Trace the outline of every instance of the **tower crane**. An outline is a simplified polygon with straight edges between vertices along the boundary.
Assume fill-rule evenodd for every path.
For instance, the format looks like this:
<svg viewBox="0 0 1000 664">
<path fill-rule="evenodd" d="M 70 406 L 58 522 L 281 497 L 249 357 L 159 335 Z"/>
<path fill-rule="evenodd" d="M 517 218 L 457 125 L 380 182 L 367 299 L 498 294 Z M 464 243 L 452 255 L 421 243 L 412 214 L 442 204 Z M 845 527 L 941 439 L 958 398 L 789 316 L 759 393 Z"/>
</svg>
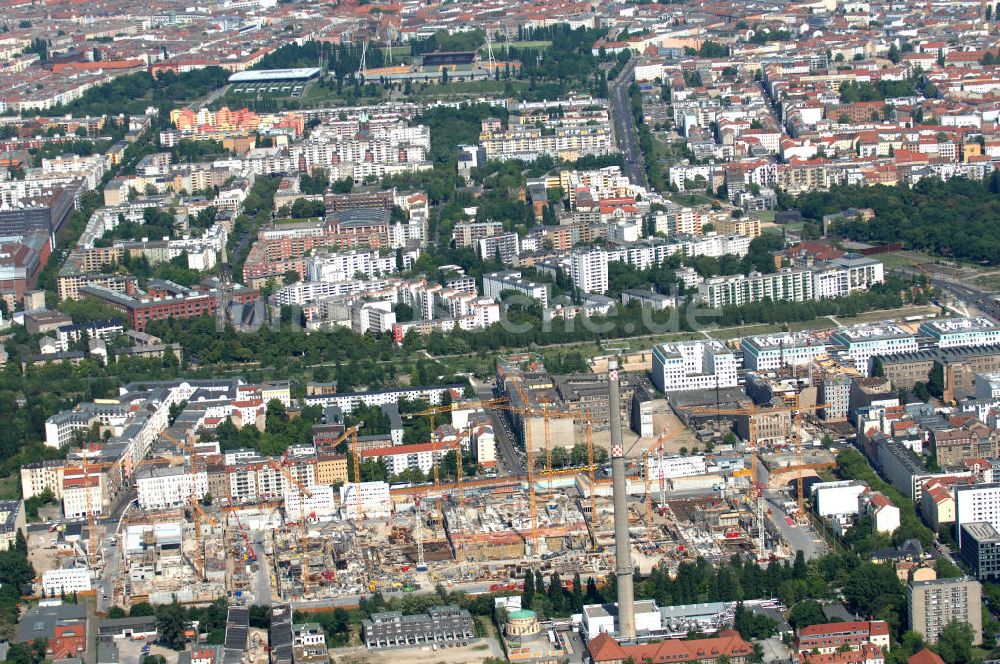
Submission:
<svg viewBox="0 0 1000 664">
<path fill-rule="evenodd" d="M 665 475 L 663 465 L 663 455 L 664 445 L 684 431 L 683 426 L 672 432 L 665 429 L 657 439 L 646 449 L 642 451 L 644 476 L 644 493 L 646 524 L 650 542 L 652 542 L 653 529 L 652 525 L 653 519 L 652 498 L 650 489 L 652 477 L 650 460 L 655 452 L 658 463 L 659 499 L 661 506 L 665 501 Z"/>
</svg>

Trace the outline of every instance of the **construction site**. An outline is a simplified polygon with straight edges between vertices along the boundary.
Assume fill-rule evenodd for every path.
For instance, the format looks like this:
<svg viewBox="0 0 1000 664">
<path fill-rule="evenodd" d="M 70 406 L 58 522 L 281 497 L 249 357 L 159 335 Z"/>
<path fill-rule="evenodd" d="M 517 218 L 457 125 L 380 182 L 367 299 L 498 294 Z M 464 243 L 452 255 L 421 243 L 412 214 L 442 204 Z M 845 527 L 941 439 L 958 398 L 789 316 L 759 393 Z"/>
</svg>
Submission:
<svg viewBox="0 0 1000 664">
<path fill-rule="evenodd" d="M 658 564 L 673 572 L 686 559 L 726 560 L 735 554 L 764 563 L 794 556 L 779 535 L 763 496 L 774 487 L 757 472 L 770 466 L 770 482 L 786 484 L 831 463 L 828 453 L 803 452 L 801 445 L 759 457 L 757 446 L 739 446 L 710 454 L 681 456 L 668 453 L 675 438 L 689 432 L 683 425 L 668 428 L 650 444 L 626 449 L 621 441 L 621 423 L 613 421 L 610 430 L 611 465 L 594 462 L 594 419 L 586 412 L 567 412 L 539 405 L 517 381 L 509 393 L 519 395 L 517 408 L 506 398 L 477 402 L 459 402 L 425 411 L 433 417 L 471 409 L 507 415 L 523 435 L 524 474 L 490 478 L 462 477 L 463 442 L 455 443 L 457 476 L 442 482 L 441 454 L 434 455 L 433 482 L 391 486 L 383 482 L 345 483 L 337 500 L 332 487 L 315 485 L 284 458 L 263 460 L 285 487 L 262 501 L 244 504 L 206 504 L 192 496 L 186 505 L 172 509 L 128 511 L 116 532 L 121 539 L 113 560 L 104 560 L 93 536 L 88 557 L 111 583 L 114 603 L 127 607 L 138 602 L 205 603 L 224 596 L 249 603 L 320 602 L 368 594 L 428 590 L 439 584 L 475 592 L 516 588 L 526 568 L 602 578 L 614 571 L 624 536 L 635 568 L 645 573 Z M 587 445 L 587 463 L 567 468 L 551 467 L 559 420 L 571 422 Z M 746 418 L 751 442 L 771 412 L 752 407 L 730 408 L 689 408 L 703 417 Z M 351 452 L 353 477 L 360 477 L 359 425 L 350 427 L 333 443 Z M 792 427 L 800 426 L 803 413 L 823 406 L 789 404 L 785 418 Z M 187 465 L 193 474 L 206 463 L 189 443 L 170 441 L 191 453 Z M 611 382 L 610 413 L 621 412 L 616 380 Z M 800 490 L 798 515 L 805 517 Z"/>
</svg>

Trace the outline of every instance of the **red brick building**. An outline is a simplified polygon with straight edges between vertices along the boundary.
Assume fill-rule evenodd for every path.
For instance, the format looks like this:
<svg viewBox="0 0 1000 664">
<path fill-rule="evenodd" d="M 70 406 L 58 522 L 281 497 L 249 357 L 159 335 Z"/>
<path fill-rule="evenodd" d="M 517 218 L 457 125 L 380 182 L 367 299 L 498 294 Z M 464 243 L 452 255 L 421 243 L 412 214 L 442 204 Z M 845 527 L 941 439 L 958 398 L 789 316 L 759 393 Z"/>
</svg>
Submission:
<svg viewBox="0 0 1000 664">
<path fill-rule="evenodd" d="M 685 639 L 681 640 L 668 639 L 660 642 L 635 645 L 622 645 L 605 632 L 588 641 L 588 648 L 592 661 L 596 664 L 624 664 L 628 662 L 655 664 L 686 664 L 694 662 L 701 664 L 714 664 L 722 657 L 728 657 L 730 664 L 746 664 L 753 653 L 753 645 L 743 640 L 735 630 L 721 631 L 716 638 L 692 640 Z"/>
</svg>

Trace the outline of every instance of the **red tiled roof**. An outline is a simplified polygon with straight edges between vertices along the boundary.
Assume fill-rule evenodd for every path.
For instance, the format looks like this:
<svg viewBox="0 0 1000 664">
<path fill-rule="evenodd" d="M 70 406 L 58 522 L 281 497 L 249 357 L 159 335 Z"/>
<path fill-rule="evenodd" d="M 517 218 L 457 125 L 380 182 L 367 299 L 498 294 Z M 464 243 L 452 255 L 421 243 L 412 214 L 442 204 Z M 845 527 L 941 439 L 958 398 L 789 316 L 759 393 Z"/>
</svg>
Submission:
<svg viewBox="0 0 1000 664">
<path fill-rule="evenodd" d="M 883 636 L 888 635 L 888 624 L 884 621 L 853 621 L 851 622 L 844 622 L 820 624 L 808 626 L 799 630 L 799 636 L 812 638 L 822 636 L 828 634 L 835 634 L 853 631 L 868 631 L 871 636 Z"/>
<path fill-rule="evenodd" d="M 649 662 L 653 664 L 680 663 L 723 657 L 739 657 L 751 655 L 754 647 L 742 639 L 736 630 L 727 630 L 719 633 L 716 638 L 693 640 L 672 640 L 638 645 L 622 646 L 607 634 L 602 634 L 590 640 L 588 647 L 593 662 L 616 661 L 631 659 L 636 662 Z"/>
<path fill-rule="evenodd" d="M 907 664 L 945 664 L 943 659 L 938 655 L 932 651 L 926 648 L 924 648 L 907 659 Z"/>
</svg>

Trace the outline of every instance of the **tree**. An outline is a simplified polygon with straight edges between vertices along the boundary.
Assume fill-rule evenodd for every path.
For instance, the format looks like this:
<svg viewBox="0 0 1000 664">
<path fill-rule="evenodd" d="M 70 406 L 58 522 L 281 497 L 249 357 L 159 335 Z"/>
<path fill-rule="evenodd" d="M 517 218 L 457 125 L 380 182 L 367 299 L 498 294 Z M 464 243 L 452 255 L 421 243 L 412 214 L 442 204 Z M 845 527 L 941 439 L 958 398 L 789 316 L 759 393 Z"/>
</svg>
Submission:
<svg viewBox="0 0 1000 664">
<path fill-rule="evenodd" d="M 803 600 L 794 605 L 789 614 L 789 622 L 798 630 L 811 625 L 822 624 L 828 622 L 822 610 L 822 605 L 818 602 L 814 600 Z"/>
<path fill-rule="evenodd" d="M 952 620 L 942 631 L 939 637 L 937 645 L 938 653 L 947 664 L 963 664 L 974 661 L 972 647 L 974 637 L 973 627 L 969 623 Z"/>
<path fill-rule="evenodd" d="M 945 558 L 942 557 L 935 560 L 935 569 L 937 573 L 937 578 L 941 579 L 956 578 L 963 576 L 963 571 L 956 565 Z"/>
<path fill-rule="evenodd" d="M 580 574 L 576 572 L 573 577 L 572 598 L 572 609 L 575 614 L 581 611 L 584 603 L 583 596 L 583 591 Z"/>
<path fill-rule="evenodd" d="M 535 591 L 535 581 L 534 576 L 531 570 L 528 568 L 525 572 L 521 606 L 525 609 L 528 609 L 532 608 Z"/>
<path fill-rule="evenodd" d="M 881 356 L 876 355 L 872 359 L 872 376 L 877 377 L 884 377 L 885 373 L 884 368 L 884 362 Z"/>
<path fill-rule="evenodd" d="M 739 632 L 742 638 L 748 641 L 754 641 L 768 638 L 777 632 L 777 623 L 766 616 L 758 614 L 746 610 L 742 602 L 738 602 L 734 614 L 734 629 Z"/>
<path fill-rule="evenodd" d="M 171 604 L 159 607 L 156 612 L 157 622 L 157 629 L 160 635 L 160 641 L 167 647 L 177 651 L 184 650 L 187 640 L 185 633 L 188 622 L 184 608 L 175 602 Z"/>
<path fill-rule="evenodd" d="M 930 394 L 938 398 L 942 398 L 944 393 L 944 370 L 943 365 L 939 362 L 935 361 L 928 375 L 927 389 Z"/>
</svg>

